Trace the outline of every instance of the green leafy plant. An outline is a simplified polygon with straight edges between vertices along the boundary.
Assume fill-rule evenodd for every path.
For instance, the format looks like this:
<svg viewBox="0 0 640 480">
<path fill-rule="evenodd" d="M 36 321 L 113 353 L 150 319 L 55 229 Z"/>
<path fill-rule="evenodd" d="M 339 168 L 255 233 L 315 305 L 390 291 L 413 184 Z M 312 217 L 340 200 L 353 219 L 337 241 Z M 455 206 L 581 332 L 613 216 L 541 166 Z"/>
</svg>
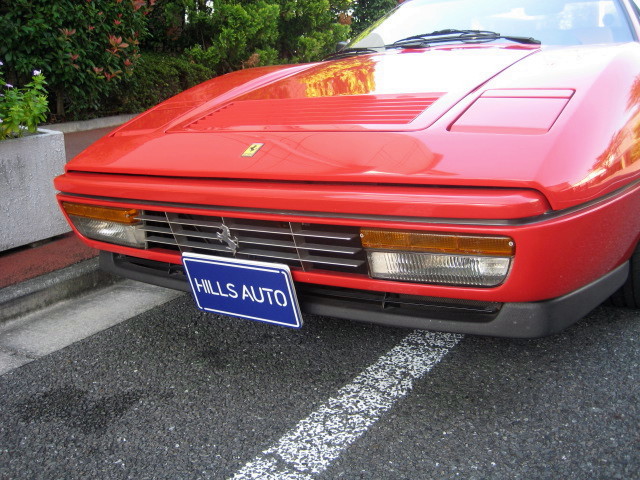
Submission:
<svg viewBox="0 0 640 480">
<path fill-rule="evenodd" d="M 334 51 L 338 42 L 347 39 L 350 33 L 349 21 L 345 21 L 347 12 L 350 8 L 350 2 L 343 0 L 317 0 L 302 2 L 295 0 L 279 0 L 275 3 L 280 4 L 281 14 L 279 25 L 280 34 L 277 45 L 283 59 L 292 62 L 306 62 L 315 61 Z"/>
<path fill-rule="evenodd" d="M 146 15 L 156 0 L 41 0 L 15 0 L 0 4 L 0 29 L 3 33 L 3 40 L 0 44 L 0 56 L 6 63 L 8 76 L 15 84 L 24 84 L 29 76 L 31 65 L 41 65 L 55 98 L 55 112 L 60 118 L 64 117 L 67 109 L 73 116 L 96 108 L 102 99 L 109 95 L 123 78 L 131 74 L 139 57 L 139 42 L 146 34 Z"/>
<path fill-rule="evenodd" d="M 22 88 L 17 88 L 6 82 L 0 69 L 0 140 L 22 136 L 25 131 L 32 133 L 36 132 L 38 124 L 44 121 L 48 112 L 47 93 L 45 87 L 46 83 L 44 75 L 38 70 L 32 72 L 32 80 Z M 0 67 L 4 65 L 1 61 Z"/>
<path fill-rule="evenodd" d="M 185 52 L 195 61 L 215 70 L 220 75 L 237 69 L 281 63 L 291 63 L 315 61 L 332 52 L 338 42 L 347 38 L 350 31 L 350 18 L 348 14 L 352 5 L 351 0 L 251 0 L 240 2 L 233 0 L 215 0 L 211 2 L 202 2 L 195 0 L 185 8 L 187 22 L 181 27 L 182 42 L 187 48 Z"/>
<path fill-rule="evenodd" d="M 176 89 L 192 85 L 191 79 L 201 79 L 243 68 L 283 63 L 314 61 L 333 51 L 337 42 L 348 38 L 355 0 L 142 0 L 0 0 L 0 31 L 4 33 L 0 46 L 0 56 L 5 62 L 5 78 L 14 85 L 23 86 L 30 81 L 32 65 L 40 65 L 47 79 L 51 109 L 50 121 L 91 118 L 96 116 L 146 108 L 154 99 L 177 93 Z M 152 52 L 171 52 L 166 63 L 161 57 L 143 57 Z"/>
<path fill-rule="evenodd" d="M 399 3 L 397 0 L 358 0 L 353 10 L 353 33 L 357 35 L 363 31 L 373 23 L 393 8 Z"/>
<path fill-rule="evenodd" d="M 112 97 L 104 104 L 104 109 L 113 108 L 109 113 L 139 112 L 149 108 L 183 91 L 215 76 L 213 72 L 202 65 L 192 62 L 184 56 L 177 56 L 168 54 L 148 53 L 142 53 L 139 63 L 131 76 L 124 79 Z"/>
<path fill-rule="evenodd" d="M 159 52 L 167 52 L 180 53 L 185 47 L 184 40 L 182 37 L 186 22 L 186 11 L 193 5 L 195 0 L 157 0 L 153 8 L 147 17 L 149 34 L 142 44 L 144 50 Z"/>
</svg>

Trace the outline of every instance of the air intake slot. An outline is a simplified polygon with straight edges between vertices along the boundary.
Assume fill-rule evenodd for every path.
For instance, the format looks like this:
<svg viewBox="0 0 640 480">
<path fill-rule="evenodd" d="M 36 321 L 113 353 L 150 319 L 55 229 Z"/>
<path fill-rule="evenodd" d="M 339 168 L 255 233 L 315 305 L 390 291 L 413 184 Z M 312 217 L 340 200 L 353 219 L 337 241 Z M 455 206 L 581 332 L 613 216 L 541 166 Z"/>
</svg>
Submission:
<svg viewBox="0 0 640 480">
<path fill-rule="evenodd" d="M 341 125 L 407 125 L 434 103 L 443 94 L 437 93 L 427 94 L 393 95 L 367 95 L 286 99 L 272 99 L 232 101 L 209 114 L 191 123 L 184 128 L 188 131 L 209 131 L 233 129 L 240 130 L 274 130 L 278 127 L 289 127 L 303 125 L 316 127 L 320 130 L 329 130 L 336 129 Z"/>
</svg>

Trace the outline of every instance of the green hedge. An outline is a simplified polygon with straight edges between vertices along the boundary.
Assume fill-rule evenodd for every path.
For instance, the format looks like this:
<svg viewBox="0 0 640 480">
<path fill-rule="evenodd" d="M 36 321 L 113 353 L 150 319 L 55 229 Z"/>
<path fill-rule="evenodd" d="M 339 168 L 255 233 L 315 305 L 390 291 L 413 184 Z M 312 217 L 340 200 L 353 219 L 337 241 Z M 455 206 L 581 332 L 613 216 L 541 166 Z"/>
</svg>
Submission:
<svg viewBox="0 0 640 480">
<path fill-rule="evenodd" d="M 396 0 L 359 0 L 354 4 L 352 30 L 354 36 L 362 32 L 385 14 L 396 6 L 399 2 Z"/>
<path fill-rule="evenodd" d="M 47 90 L 52 94 L 51 103 L 56 106 L 51 111 L 63 120 L 66 114 L 74 115 L 80 112 L 95 110 L 103 99 L 114 91 L 120 81 L 134 71 L 139 57 L 140 41 L 147 35 L 146 14 L 150 11 L 146 0 L 16 0 L 8 1 L 0 0 L 0 30 L 2 37 L 0 44 L 0 61 L 4 61 L 7 80 L 19 87 L 29 82 L 34 70 L 41 71 L 47 81 Z"/>
<path fill-rule="evenodd" d="M 149 53 L 143 53 L 136 68 L 131 76 L 124 80 L 115 93 L 108 102 L 116 110 L 112 113 L 133 113 L 145 110 L 177 94 L 186 89 L 196 85 L 215 76 L 214 72 L 202 65 L 194 63 L 184 56 L 173 56 L 165 54 Z M 108 104 L 102 110 L 109 110 Z"/>
</svg>

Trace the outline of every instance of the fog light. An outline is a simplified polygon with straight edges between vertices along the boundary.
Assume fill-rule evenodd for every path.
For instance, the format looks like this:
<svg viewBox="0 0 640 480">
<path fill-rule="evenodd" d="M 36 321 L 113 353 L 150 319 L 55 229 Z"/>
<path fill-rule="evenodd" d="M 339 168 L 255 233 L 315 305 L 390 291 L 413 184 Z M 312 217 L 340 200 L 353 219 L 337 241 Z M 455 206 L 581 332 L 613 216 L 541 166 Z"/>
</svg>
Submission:
<svg viewBox="0 0 640 480">
<path fill-rule="evenodd" d="M 490 287 L 499 285 L 506 279 L 515 249 L 514 241 L 510 237 L 432 232 L 392 230 L 361 228 L 361 242 L 367 252 L 370 274 L 373 278 L 424 283 L 470 286 Z"/>
<path fill-rule="evenodd" d="M 88 238 L 120 245 L 138 248 L 145 248 L 146 244 L 145 232 L 141 228 L 141 223 L 137 218 L 139 212 L 135 209 L 128 209 L 87 205 L 67 202 L 63 202 L 62 207 L 67 213 L 73 224 L 80 233 Z"/>
<path fill-rule="evenodd" d="M 511 258 L 454 255 L 426 253 L 420 252 L 401 252 L 367 251 L 369 266 L 372 277 L 391 280 L 454 285 L 489 287 L 496 286 L 503 282 L 508 272 Z"/>
</svg>

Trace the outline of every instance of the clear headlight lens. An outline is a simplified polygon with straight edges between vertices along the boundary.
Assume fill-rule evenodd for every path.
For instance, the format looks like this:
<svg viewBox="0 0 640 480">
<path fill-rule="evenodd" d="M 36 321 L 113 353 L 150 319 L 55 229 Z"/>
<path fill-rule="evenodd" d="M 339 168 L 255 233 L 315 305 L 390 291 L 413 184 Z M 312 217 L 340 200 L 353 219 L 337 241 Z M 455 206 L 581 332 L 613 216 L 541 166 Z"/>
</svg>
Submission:
<svg viewBox="0 0 640 480">
<path fill-rule="evenodd" d="M 504 281 L 508 272 L 511 258 L 467 256 L 413 252 L 401 252 L 367 251 L 371 275 L 375 278 L 426 283 L 489 287 L 498 285 Z"/>
<path fill-rule="evenodd" d="M 424 283 L 482 287 L 492 287 L 501 284 L 507 277 L 515 249 L 514 241 L 510 237 L 462 234 L 434 233 L 430 232 L 371 229 L 362 228 L 361 233 L 362 243 L 367 252 L 370 274 L 373 278 Z"/>
<path fill-rule="evenodd" d="M 97 206 L 67 202 L 63 202 L 62 207 L 67 213 L 73 224 L 81 234 L 89 238 L 114 244 L 138 248 L 146 248 L 146 237 L 144 232 L 141 228 L 141 222 L 137 220 L 138 210 L 131 209 Z"/>
<path fill-rule="evenodd" d="M 145 233 L 140 229 L 140 225 L 133 225 L 121 224 L 116 222 L 92 219 L 85 217 L 69 216 L 80 233 L 89 238 L 110 243 L 138 248 L 145 248 Z"/>
</svg>

